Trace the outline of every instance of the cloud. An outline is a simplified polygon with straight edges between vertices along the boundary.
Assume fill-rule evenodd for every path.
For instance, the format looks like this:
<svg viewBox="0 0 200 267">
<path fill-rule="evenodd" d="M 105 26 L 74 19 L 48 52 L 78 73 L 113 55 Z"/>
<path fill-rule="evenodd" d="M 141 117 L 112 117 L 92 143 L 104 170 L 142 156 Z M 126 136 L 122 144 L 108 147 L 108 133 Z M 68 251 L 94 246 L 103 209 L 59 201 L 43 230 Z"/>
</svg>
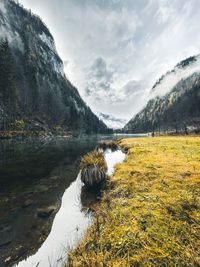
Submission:
<svg viewBox="0 0 200 267">
<path fill-rule="evenodd" d="M 124 87 L 123 86 L 121 90 L 122 92 L 125 96 L 125 97 L 129 97 L 141 93 L 143 93 L 143 90 L 142 90 L 144 87 L 143 83 L 145 82 L 141 81 L 138 81 L 133 80 L 129 81 Z"/>
<path fill-rule="evenodd" d="M 86 95 L 87 97 L 91 97 L 99 101 L 100 100 L 104 97 L 110 101 L 111 101 L 114 94 L 113 81 L 113 71 L 107 67 L 106 61 L 101 57 L 100 57 L 94 60 L 94 62 L 90 68 L 89 73 L 88 71 L 87 78 L 88 82 L 85 91 L 86 91 Z"/>
<path fill-rule="evenodd" d="M 177 0 L 87 0 L 83 1 L 77 0 L 60 0 L 59 5 L 57 0 L 20 0 L 25 6 L 32 9 L 35 13 L 39 14 L 48 26 L 55 38 L 57 48 L 60 55 L 65 63 L 65 71 L 67 76 L 78 88 L 80 93 L 86 102 L 95 110 L 129 119 L 140 109 L 144 106 L 148 98 L 148 92 L 159 77 L 167 71 L 173 68 L 177 63 L 185 58 L 200 53 L 199 19 L 200 21 L 200 0 L 194 0 L 183 1 Z"/>
</svg>

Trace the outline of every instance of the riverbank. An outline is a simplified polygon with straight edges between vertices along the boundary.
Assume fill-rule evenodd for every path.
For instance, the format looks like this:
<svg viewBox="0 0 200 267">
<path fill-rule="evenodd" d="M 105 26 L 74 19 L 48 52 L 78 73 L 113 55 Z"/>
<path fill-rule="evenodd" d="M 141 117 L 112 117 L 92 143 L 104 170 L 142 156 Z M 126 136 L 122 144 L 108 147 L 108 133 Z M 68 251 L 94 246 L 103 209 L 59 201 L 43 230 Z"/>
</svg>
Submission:
<svg viewBox="0 0 200 267">
<path fill-rule="evenodd" d="M 96 218 L 92 226 L 88 231 L 84 239 L 78 245 L 76 249 L 69 254 L 68 266 L 176 266 L 199 266 L 200 262 L 199 252 L 200 248 L 200 215 L 199 211 L 200 207 L 200 137 L 158 137 L 154 138 L 125 139 L 120 141 L 120 146 L 128 148 L 128 154 L 125 162 L 117 166 L 114 176 L 111 179 L 110 190 L 105 193 L 101 203 L 94 207 L 96 214 Z"/>
</svg>

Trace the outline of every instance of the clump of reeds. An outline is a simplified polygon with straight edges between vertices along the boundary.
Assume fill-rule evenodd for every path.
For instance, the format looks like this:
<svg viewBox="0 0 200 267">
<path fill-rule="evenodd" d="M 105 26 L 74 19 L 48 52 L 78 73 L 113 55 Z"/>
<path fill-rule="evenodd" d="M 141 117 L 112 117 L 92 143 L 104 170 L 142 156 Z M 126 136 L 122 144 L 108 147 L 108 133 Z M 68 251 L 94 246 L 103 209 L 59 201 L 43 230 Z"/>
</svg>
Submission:
<svg viewBox="0 0 200 267">
<path fill-rule="evenodd" d="M 97 151 L 99 150 L 95 150 L 91 152 L 82 157 L 80 164 L 81 172 L 81 179 L 84 184 L 89 187 L 90 187 L 102 184 L 106 182 L 107 174 L 106 176 L 107 169 L 107 165 L 104 156 L 103 152 Z"/>
</svg>

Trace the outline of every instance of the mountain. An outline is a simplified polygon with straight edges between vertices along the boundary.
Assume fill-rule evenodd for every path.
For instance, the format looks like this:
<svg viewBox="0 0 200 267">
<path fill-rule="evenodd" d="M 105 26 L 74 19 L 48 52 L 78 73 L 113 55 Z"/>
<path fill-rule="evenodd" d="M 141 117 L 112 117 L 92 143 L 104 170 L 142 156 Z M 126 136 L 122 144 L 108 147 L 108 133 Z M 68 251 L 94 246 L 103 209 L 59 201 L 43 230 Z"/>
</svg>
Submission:
<svg viewBox="0 0 200 267">
<path fill-rule="evenodd" d="M 34 15 L 12 0 L 0 0 L 0 97 L 0 130 L 3 131 L 11 129 L 16 130 L 27 130 L 32 131 L 49 130 L 51 131 L 59 129 L 80 133 L 98 133 L 107 131 L 107 126 L 94 115 L 90 109 L 81 98 L 76 88 L 66 78 L 63 68 L 63 63 L 57 53 L 53 37 L 46 26 L 38 16 Z"/>
<path fill-rule="evenodd" d="M 100 112 L 98 113 L 97 114 L 97 115 L 100 119 L 101 120 L 109 127 L 107 128 L 114 129 L 120 129 L 125 125 L 127 121 L 125 119 L 117 118 L 113 116 L 108 114 L 104 114 Z"/>
<path fill-rule="evenodd" d="M 126 124 L 123 130 L 127 132 L 137 133 L 157 131 L 187 131 L 189 130 L 200 131 L 200 54 L 186 59 L 177 64 L 174 69 L 168 72 L 157 81 L 150 92 L 150 99 L 145 108 Z"/>
</svg>

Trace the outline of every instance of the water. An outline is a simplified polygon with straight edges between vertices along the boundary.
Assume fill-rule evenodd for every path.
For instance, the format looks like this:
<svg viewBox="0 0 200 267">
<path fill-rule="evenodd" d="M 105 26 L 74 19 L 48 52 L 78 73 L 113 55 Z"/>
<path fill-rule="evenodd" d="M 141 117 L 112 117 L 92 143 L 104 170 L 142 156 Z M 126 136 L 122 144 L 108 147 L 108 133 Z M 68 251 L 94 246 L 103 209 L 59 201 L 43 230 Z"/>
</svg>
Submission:
<svg viewBox="0 0 200 267">
<path fill-rule="evenodd" d="M 68 246 L 72 246 L 79 236 L 81 236 L 91 221 L 91 215 L 82 210 L 82 203 L 86 200 L 84 194 L 81 194 L 81 183 L 79 177 L 79 165 L 80 157 L 95 148 L 99 140 L 106 139 L 111 139 L 117 136 L 92 136 L 79 139 L 53 138 L 39 138 L 33 139 L 0 141 L 0 250 L 0 266 L 12 266 L 14 261 L 16 263 L 20 262 L 19 266 L 49 266 L 57 266 L 64 260 Z M 109 174 L 113 173 L 113 167 L 117 162 L 122 160 L 123 156 L 120 152 L 113 152 L 111 157 L 111 151 L 107 151 L 105 154 L 109 167 Z M 54 211 L 45 218 L 39 216 L 39 211 L 50 207 Z M 23 261 L 26 257 L 28 261 Z M 42 259 L 43 264 L 39 263 Z"/>
<path fill-rule="evenodd" d="M 80 179 L 80 173 L 76 179 L 65 192 L 62 199 L 62 204 L 60 209 L 56 215 L 53 224 L 51 231 L 48 237 L 36 254 L 21 262 L 16 266 L 21 267 L 30 267 L 35 266 L 42 267 L 57 266 L 55 267 L 63 266 L 63 264 L 66 259 L 68 249 L 73 248 L 76 244 L 77 240 L 81 238 L 88 226 L 91 222 L 92 218 L 92 213 L 84 213 L 80 197 L 81 193 L 82 183 Z M 126 155 L 120 151 L 111 152 L 111 150 L 106 150 L 105 155 L 106 161 L 108 165 L 108 174 L 110 175 L 113 173 L 115 165 L 123 161 Z"/>
</svg>

